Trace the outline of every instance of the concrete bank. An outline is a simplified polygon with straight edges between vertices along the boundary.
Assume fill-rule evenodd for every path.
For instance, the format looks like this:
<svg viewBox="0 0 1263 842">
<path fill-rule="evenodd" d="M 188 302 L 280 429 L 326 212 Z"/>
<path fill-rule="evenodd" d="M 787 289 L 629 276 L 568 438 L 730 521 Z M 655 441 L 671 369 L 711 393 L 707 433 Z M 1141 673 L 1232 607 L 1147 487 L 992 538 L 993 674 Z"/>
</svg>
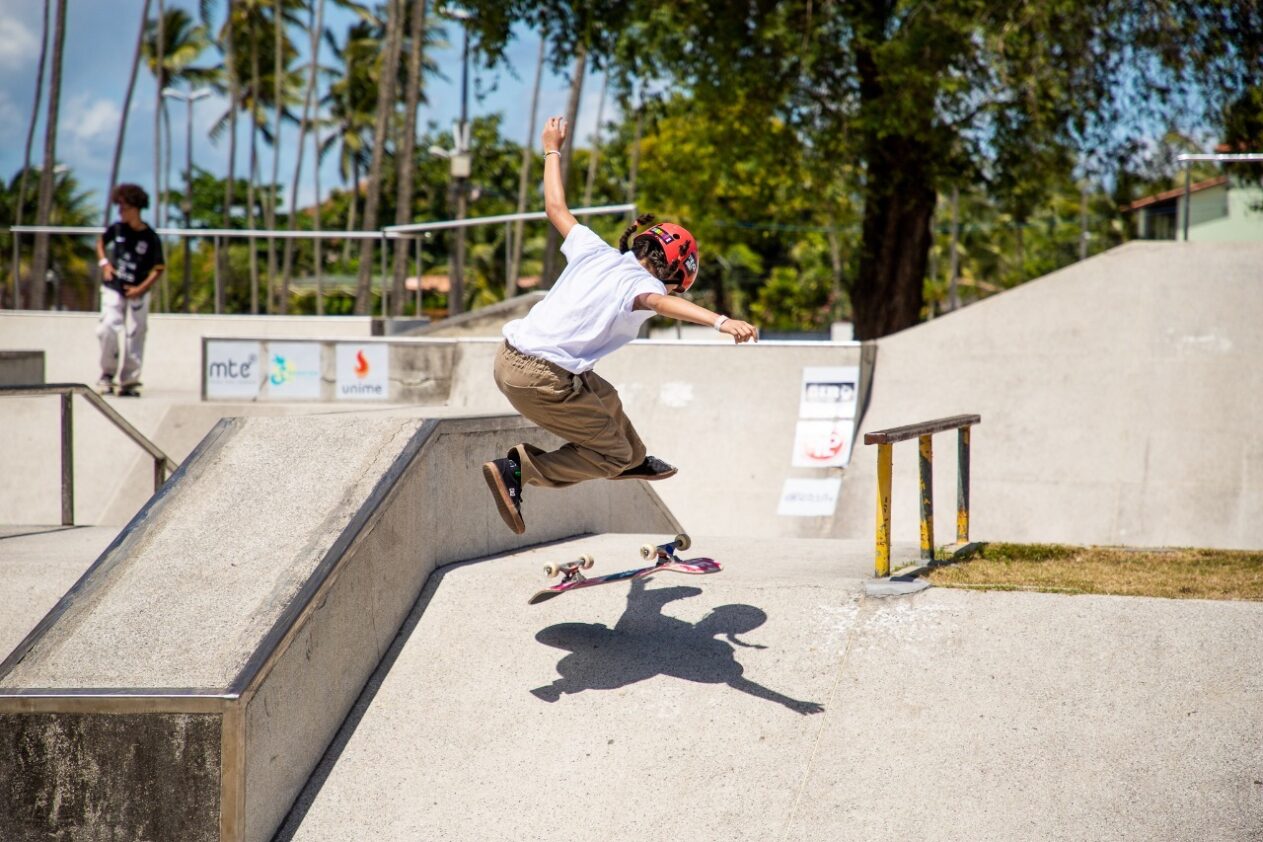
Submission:
<svg viewBox="0 0 1263 842">
<path fill-rule="evenodd" d="M 0 839 L 32 840 L 51 825 L 68 834 L 107 833 L 127 839 L 262 840 L 269 838 L 436 565 L 590 531 L 645 529 L 674 532 L 679 526 L 648 487 L 639 483 L 593 483 L 533 499 L 526 536 L 505 531 L 478 475 L 475 454 L 502 452 L 524 435 L 527 425 L 512 417 L 431 421 L 402 416 L 334 416 L 321 418 L 254 418 L 223 421 L 101 557 L 86 577 L 0 666 L 0 744 L 23 750 L 0 751 L 0 777 L 13 782 L 0 805 Z"/>
</svg>

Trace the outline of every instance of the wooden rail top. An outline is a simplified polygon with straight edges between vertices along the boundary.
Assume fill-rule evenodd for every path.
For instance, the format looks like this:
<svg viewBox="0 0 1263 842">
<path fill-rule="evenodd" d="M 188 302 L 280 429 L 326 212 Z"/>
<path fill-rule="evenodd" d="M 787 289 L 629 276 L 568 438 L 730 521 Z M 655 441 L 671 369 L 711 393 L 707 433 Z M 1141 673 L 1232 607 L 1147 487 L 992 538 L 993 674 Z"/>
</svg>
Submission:
<svg viewBox="0 0 1263 842">
<path fill-rule="evenodd" d="M 866 433 L 864 437 L 864 444 L 888 444 L 948 430 L 980 424 L 980 415 L 960 415 Z"/>
</svg>

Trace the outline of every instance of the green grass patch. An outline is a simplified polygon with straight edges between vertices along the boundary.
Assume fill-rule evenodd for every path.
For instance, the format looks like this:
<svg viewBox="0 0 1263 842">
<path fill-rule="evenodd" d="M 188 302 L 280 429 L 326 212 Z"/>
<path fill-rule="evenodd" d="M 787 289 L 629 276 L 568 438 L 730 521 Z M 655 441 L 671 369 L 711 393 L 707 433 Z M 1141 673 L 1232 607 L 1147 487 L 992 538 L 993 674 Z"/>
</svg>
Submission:
<svg viewBox="0 0 1263 842">
<path fill-rule="evenodd" d="M 1179 548 L 1171 549 L 1140 549 L 1109 547 L 1080 547 L 1063 545 L 988 543 L 969 561 L 934 568 L 927 577 L 936 586 L 992 590 L 1016 590 L 1074 594 L 1128 595 L 1170 598 L 1263 601 L 1263 552 Z"/>
</svg>

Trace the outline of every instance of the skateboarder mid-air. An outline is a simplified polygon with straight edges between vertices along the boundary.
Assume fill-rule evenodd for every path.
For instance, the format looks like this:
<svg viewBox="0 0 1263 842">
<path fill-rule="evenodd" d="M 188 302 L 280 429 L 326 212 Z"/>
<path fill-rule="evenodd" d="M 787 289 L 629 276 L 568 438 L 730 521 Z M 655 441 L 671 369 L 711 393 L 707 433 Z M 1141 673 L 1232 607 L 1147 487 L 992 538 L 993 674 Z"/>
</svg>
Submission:
<svg viewBox="0 0 1263 842">
<path fill-rule="evenodd" d="M 524 318 L 507 323 L 494 366 L 494 382 L 516 410 L 529 420 L 566 440 L 566 444 L 550 453 L 526 442 L 512 447 L 506 456 L 483 464 L 483 472 L 504 522 L 517 534 L 526 530 L 521 511 L 523 485 L 558 488 L 594 478 L 661 480 L 674 475 L 677 469 L 650 455 L 623 410 L 617 391 L 592 370 L 597 361 L 634 339 L 643 323 L 655 315 L 711 326 L 741 343 L 757 339 L 756 329 L 749 323 L 720 315 L 676 296 L 691 287 L 699 271 L 697 241 L 683 227 L 665 222 L 634 233 L 653 218 L 643 215 L 625 230 L 616 250 L 575 219 L 566 205 L 559 152 L 568 131 L 564 118 L 553 117 L 542 131 L 546 215 L 564 239 L 561 249 L 569 263 L 547 294 Z"/>
</svg>

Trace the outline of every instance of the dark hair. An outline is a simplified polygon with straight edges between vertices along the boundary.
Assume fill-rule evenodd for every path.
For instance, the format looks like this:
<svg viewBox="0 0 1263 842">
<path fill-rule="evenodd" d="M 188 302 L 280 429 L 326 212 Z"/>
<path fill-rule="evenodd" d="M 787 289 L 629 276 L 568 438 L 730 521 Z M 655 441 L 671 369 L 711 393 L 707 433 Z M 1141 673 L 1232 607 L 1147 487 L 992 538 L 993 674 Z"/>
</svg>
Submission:
<svg viewBox="0 0 1263 842">
<path fill-rule="evenodd" d="M 660 242 L 652 236 L 633 239 L 629 247 L 628 241 L 636 231 L 655 220 L 654 214 L 645 214 L 638 217 L 624 231 L 619 240 L 619 251 L 624 254 L 630 249 L 638 260 L 647 260 L 650 273 L 665 284 L 681 284 L 685 276 L 682 267 L 673 273 L 669 272 L 664 251 Z"/>
<path fill-rule="evenodd" d="M 129 183 L 125 183 L 116 185 L 111 194 L 111 202 L 116 203 L 122 202 L 131 207 L 143 210 L 149 207 L 149 197 L 145 190 L 138 185 Z"/>
</svg>

